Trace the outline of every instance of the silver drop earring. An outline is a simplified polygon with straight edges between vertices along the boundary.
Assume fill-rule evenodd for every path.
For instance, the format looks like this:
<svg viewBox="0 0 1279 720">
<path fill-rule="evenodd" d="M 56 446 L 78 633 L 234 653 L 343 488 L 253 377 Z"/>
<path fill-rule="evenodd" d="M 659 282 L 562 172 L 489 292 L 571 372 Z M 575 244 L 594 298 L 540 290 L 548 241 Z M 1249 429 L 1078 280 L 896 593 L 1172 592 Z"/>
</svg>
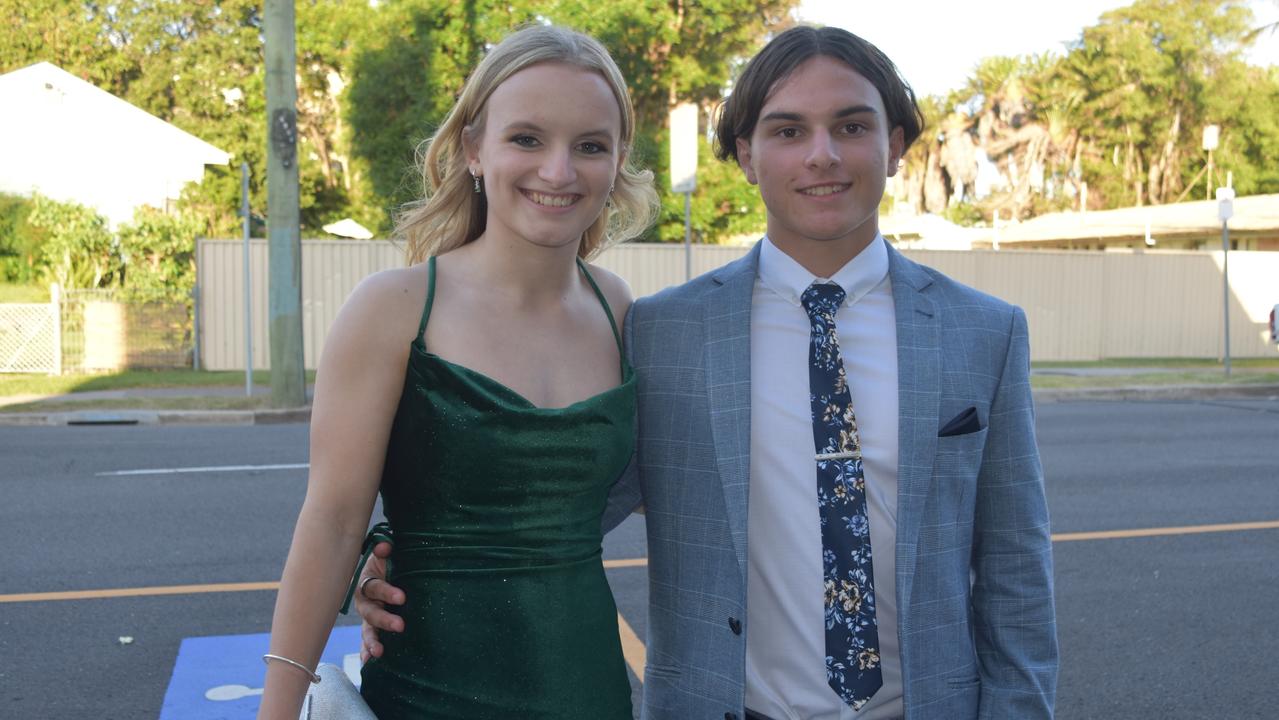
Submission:
<svg viewBox="0 0 1279 720">
<path fill-rule="evenodd" d="M 477 194 L 481 193 L 481 188 L 479 176 L 472 172 L 473 180 L 473 191 Z"/>
</svg>

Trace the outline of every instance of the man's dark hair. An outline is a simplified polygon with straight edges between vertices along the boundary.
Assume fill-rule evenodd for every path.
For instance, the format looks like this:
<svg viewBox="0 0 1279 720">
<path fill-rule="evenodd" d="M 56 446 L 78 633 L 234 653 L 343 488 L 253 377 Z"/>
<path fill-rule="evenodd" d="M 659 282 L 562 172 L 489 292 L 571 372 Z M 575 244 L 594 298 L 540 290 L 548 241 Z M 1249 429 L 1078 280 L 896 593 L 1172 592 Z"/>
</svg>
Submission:
<svg viewBox="0 0 1279 720">
<path fill-rule="evenodd" d="M 720 159 L 737 161 L 737 138 L 750 139 L 768 94 L 803 63 L 817 56 L 825 56 L 842 62 L 871 82 L 881 95 L 889 121 L 889 131 L 901 126 L 904 136 L 904 149 L 908 149 L 921 133 L 924 122 L 913 92 L 891 60 L 873 44 L 843 29 L 832 27 L 797 26 L 778 35 L 750 60 L 735 84 L 733 91 L 721 106 L 716 129 L 716 156 Z"/>
</svg>

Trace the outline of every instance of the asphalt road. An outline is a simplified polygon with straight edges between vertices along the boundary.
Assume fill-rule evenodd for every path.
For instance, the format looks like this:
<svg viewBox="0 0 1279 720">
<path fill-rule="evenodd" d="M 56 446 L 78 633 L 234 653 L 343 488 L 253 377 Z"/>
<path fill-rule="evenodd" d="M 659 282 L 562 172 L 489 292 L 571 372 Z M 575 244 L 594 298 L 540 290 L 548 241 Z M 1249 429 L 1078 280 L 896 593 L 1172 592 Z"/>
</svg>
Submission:
<svg viewBox="0 0 1279 720">
<path fill-rule="evenodd" d="M 1047 403 L 1039 410 L 1039 431 L 1054 529 L 1059 627 L 1063 657 L 1058 718 L 1274 718 L 1279 707 L 1279 634 L 1272 632 L 1279 601 L 1279 529 L 1191 532 L 1175 530 L 1154 536 L 1071 539 L 1070 533 L 1208 526 L 1279 520 L 1279 401 L 1131 403 Z M 278 578 L 304 488 L 303 469 L 273 469 L 145 475 L 105 475 L 101 473 L 149 469 L 305 463 L 307 448 L 305 425 L 185 428 L 181 426 L 0 428 L 0 599 L 22 593 L 271 581 Z M 16 719 L 159 718 L 184 639 L 267 632 L 274 592 L 235 591 L 30 602 L 0 602 L 0 717 Z M 620 612 L 642 639 L 644 632 L 645 570 L 638 567 L 609 570 Z M 606 559 L 644 556 L 643 524 L 635 517 L 606 540 Z"/>
</svg>

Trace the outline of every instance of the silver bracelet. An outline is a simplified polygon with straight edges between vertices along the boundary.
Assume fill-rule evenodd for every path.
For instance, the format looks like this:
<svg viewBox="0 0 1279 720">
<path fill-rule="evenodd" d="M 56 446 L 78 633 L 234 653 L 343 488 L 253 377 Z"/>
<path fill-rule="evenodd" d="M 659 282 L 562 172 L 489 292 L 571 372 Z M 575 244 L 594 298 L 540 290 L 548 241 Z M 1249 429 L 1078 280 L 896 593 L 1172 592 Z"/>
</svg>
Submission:
<svg viewBox="0 0 1279 720">
<path fill-rule="evenodd" d="M 309 677 L 311 684 L 317 684 L 321 681 L 321 677 L 317 673 L 310 670 L 303 664 L 289 658 L 274 654 L 267 653 L 262 656 L 264 663 L 269 665 L 270 661 L 274 660 L 282 662 L 292 666 L 304 672 Z"/>
</svg>

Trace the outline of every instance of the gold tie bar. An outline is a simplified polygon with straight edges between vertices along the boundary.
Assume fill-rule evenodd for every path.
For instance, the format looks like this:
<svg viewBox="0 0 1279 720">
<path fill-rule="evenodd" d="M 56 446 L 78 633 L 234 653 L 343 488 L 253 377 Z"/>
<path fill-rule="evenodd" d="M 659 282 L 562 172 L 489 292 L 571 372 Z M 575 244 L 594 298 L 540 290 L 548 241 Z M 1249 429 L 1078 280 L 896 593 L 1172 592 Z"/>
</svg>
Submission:
<svg viewBox="0 0 1279 720">
<path fill-rule="evenodd" d="M 858 450 L 833 453 L 818 453 L 815 457 L 816 461 L 847 459 L 861 459 L 861 454 Z"/>
</svg>

